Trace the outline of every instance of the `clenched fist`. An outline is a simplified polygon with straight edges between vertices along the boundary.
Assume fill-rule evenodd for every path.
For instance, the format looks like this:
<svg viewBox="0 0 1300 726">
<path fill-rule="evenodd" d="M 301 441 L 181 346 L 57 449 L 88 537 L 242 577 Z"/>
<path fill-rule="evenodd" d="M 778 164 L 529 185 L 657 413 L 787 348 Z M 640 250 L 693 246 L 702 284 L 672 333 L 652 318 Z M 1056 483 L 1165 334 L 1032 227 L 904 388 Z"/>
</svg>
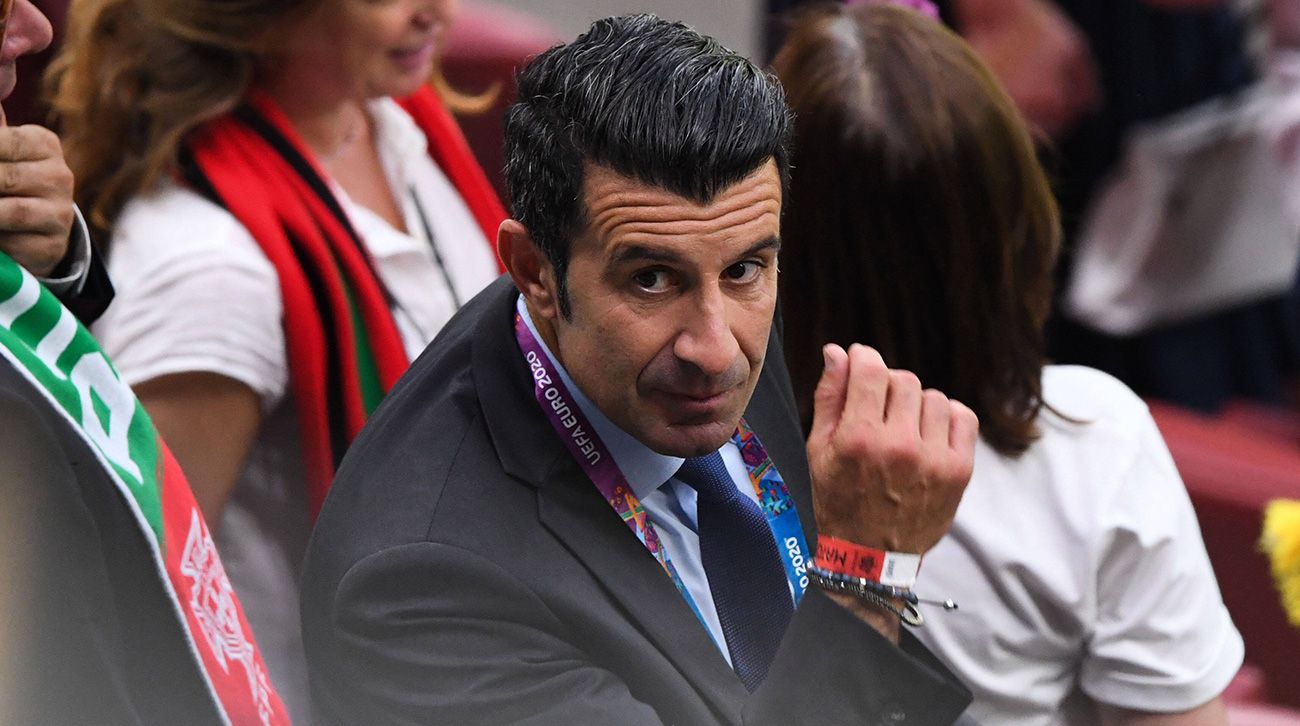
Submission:
<svg viewBox="0 0 1300 726">
<path fill-rule="evenodd" d="M 973 411 L 935 390 L 923 390 L 915 374 L 889 369 L 875 349 L 855 344 L 847 351 L 834 344 L 825 347 L 826 366 L 815 393 L 813 426 L 807 444 L 815 512 L 819 533 L 890 551 L 920 554 L 926 552 L 948 531 L 972 470 L 978 423 Z"/>
<path fill-rule="evenodd" d="M 36 124 L 16 127 L 0 127 L 0 250 L 38 276 L 47 276 L 65 256 L 75 216 L 73 205 L 73 175 L 64 159 L 60 141 L 53 132 Z"/>
</svg>

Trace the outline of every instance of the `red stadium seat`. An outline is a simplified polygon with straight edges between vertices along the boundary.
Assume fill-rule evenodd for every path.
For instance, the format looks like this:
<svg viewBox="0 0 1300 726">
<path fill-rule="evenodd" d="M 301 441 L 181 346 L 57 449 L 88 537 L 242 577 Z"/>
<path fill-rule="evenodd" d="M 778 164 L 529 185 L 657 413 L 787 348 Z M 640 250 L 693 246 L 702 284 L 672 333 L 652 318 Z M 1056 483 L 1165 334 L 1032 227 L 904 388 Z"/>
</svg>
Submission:
<svg viewBox="0 0 1300 726">
<path fill-rule="evenodd" d="M 1236 403 L 1223 415 L 1207 416 L 1166 404 L 1151 402 L 1151 409 L 1184 480 L 1199 519 L 1205 543 L 1226 604 L 1245 640 L 1247 661 L 1259 667 L 1264 674 L 1267 701 L 1300 708 L 1300 631 L 1288 624 L 1271 577 L 1268 560 L 1258 549 L 1263 508 L 1275 498 L 1300 498 L 1300 439 L 1293 437 L 1295 421 L 1289 414 Z"/>
<path fill-rule="evenodd" d="M 1248 705 L 1230 705 L 1227 710 L 1228 722 L 1231 726 L 1297 726 L 1300 722 L 1300 711 L 1272 706 L 1253 704 Z"/>
<path fill-rule="evenodd" d="M 533 16 L 520 11 L 479 1 L 461 4 L 460 13 L 450 30 L 442 58 L 442 68 L 447 79 L 456 90 L 469 94 L 481 93 L 495 87 L 500 89 L 495 103 L 483 113 L 458 115 L 458 119 L 471 147 L 502 199 L 506 199 L 502 177 L 503 150 L 502 123 L 505 109 L 515 98 L 514 74 L 527 60 L 561 41 L 559 34 Z"/>
<path fill-rule="evenodd" d="M 1261 669 L 1247 661 L 1241 668 L 1222 694 L 1224 701 L 1229 704 L 1254 704 L 1264 702 L 1266 698 L 1264 673 Z"/>
</svg>

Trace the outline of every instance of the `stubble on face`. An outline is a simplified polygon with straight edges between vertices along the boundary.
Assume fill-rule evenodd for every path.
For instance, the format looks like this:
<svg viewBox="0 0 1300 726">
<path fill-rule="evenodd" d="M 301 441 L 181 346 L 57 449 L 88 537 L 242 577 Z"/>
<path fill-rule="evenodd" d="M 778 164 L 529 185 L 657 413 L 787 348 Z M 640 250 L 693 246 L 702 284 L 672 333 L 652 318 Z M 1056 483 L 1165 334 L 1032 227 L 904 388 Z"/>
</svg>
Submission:
<svg viewBox="0 0 1300 726">
<path fill-rule="evenodd" d="M 732 434 L 749 401 L 761 371 L 776 300 L 776 262 L 779 243 L 780 183 L 774 164 L 769 163 L 703 205 L 597 166 L 589 166 L 583 183 L 589 229 L 572 245 L 568 277 L 572 316 L 553 320 L 555 349 L 577 385 L 615 424 L 660 454 L 690 457 L 717 449 Z"/>
</svg>

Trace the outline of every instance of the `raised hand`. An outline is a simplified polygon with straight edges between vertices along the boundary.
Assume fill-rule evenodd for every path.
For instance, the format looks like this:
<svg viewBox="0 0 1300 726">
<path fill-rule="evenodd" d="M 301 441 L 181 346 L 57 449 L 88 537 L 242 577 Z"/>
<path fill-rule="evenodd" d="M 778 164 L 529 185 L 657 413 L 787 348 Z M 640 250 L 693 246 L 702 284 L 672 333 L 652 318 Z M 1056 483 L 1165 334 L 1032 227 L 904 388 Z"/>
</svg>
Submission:
<svg viewBox="0 0 1300 726">
<path fill-rule="evenodd" d="M 889 369 L 875 349 L 855 344 L 847 351 L 833 344 L 825 347 L 826 368 L 815 392 L 813 425 L 807 444 L 815 511 L 819 532 L 868 546 L 904 553 L 923 554 L 948 531 L 972 470 L 978 424 L 975 414 L 966 406 L 932 389 L 923 391 L 915 374 Z"/>
<path fill-rule="evenodd" d="M 16 127 L 0 127 L 0 249 L 37 276 L 44 276 L 52 272 L 66 253 L 74 220 L 73 201 L 73 175 L 64 159 L 60 141 L 54 133 L 40 126 L 27 125 Z"/>
</svg>

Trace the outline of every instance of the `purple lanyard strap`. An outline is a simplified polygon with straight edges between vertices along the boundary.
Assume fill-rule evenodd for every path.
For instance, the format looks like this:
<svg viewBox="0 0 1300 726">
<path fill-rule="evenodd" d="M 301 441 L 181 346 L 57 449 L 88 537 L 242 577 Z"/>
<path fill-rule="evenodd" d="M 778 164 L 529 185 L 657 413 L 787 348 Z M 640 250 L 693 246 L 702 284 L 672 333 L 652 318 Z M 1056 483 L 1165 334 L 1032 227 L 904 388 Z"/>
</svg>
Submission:
<svg viewBox="0 0 1300 726">
<path fill-rule="evenodd" d="M 515 313 L 515 330 L 518 343 L 534 379 L 536 400 L 571 454 L 615 512 L 668 574 L 701 623 L 705 623 L 695 602 L 673 565 L 642 505 L 606 447 L 586 418 L 559 376 L 538 341 L 520 315 Z M 808 550 L 796 510 L 787 488 L 757 436 L 742 419 L 732 441 L 740 451 L 750 479 L 781 554 L 796 602 L 801 598 L 809 582 L 806 573 Z"/>
</svg>

